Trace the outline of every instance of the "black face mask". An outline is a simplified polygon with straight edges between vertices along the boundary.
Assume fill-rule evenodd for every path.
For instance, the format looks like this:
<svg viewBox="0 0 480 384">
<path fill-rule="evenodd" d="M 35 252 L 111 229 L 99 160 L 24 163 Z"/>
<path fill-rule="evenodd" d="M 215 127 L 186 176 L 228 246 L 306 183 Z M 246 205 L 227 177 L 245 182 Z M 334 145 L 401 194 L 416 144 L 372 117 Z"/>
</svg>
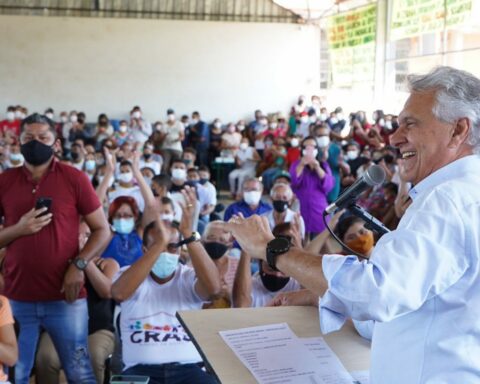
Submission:
<svg viewBox="0 0 480 384">
<path fill-rule="evenodd" d="M 280 277 L 268 274 L 262 271 L 260 271 L 260 277 L 262 281 L 262 282 L 266 289 L 272 292 L 275 292 L 280 290 L 286 286 L 290 279 L 289 277 Z"/>
<path fill-rule="evenodd" d="M 149 160 L 151 158 L 151 154 L 149 153 L 144 153 L 144 156 L 145 160 Z"/>
<path fill-rule="evenodd" d="M 287 201 L 279 200 L 273 200 L 273 207 L 276 212 L 281 213 L 285 212 L 288 208 L 288 203 Z"/>
<path fill-rule="evenodd" d="M 71 152 L 71 157 L 73 161 L 78 160 L 79 156 L 79 153 L 73 152 Z"/>
<path fill-rule="evenodd" d="M 21 145 L 21 152 L 24 157 L 26 162 L 32 165 L 36 166 L 44 164 L 53 156 L 53 146 L 46 145 L 36 140 L 33 140 Z"/>
<path fill-rule="evenodd" d="M 200 184 L 203 185 L 207 183 L 208 179 L 200 179 Z"/>
<path fill-rule="evenodd" d="M 228 246 L 222 243 L 214 242 L 205 242 L 203 245 L 208 255 L 214 260 L 218 259 L 224 255 L 227 251 L 228 250 Z"/>
</svg>

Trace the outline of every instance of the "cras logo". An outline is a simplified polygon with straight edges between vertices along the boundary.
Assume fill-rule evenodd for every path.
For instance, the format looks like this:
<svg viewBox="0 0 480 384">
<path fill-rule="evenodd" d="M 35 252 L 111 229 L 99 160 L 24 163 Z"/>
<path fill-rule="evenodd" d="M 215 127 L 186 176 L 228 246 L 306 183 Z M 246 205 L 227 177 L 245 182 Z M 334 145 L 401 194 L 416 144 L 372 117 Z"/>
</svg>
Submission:
<svg viewBox="0 0 480 384">
<path fill-rule="evenodd" d="M 136 344 L 143 343 L 148 344 L 152 343 L 173 342 L 190 342 L 191 340 L 183 328 L 176 320 L 175 316 L 164 312 L 162 312 L 152 316 L 148 316 L 149 320 L 161 314 L 161 318 L 171 317 L 172 321 L 162 325 L 154 324 L 151 322 L 143 321 L 143 319 L 135 320 L 127 326 L 130 333 L 130 341 Z"/>
</svg>

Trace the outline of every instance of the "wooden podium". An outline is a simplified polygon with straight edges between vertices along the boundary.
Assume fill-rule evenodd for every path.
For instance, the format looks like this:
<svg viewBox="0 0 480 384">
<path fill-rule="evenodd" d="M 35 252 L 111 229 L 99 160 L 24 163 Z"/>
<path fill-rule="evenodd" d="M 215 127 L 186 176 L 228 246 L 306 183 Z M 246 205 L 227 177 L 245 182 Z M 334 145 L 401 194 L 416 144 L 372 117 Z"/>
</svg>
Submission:
<svg viewBox="0 0 480 384">
<path fill-rule="evenodd" d="M 278 323 L 287 323 L 295 334 L 299 337 L 315 337 L 322 336 L 320 331 L 318 309 L 313 307 L 284 307 L 245 308 L 227 309 L 214 309 L 194 311 L 183 311 L 177 312 L 177 317 L 190 336 L 203 358 L 206 365 L 217 377 L 222 384 L 254 384 L 258 382 L 236 356 L 219 335 L 219 331 L 228 330 Z M 340 331 L 323 336 L 327 343 L 339 358 L 348 371 L 363 370 L 368 370 L 370 363 L 370 343 L 357 334 L 350 320 Z"/>
</svg>

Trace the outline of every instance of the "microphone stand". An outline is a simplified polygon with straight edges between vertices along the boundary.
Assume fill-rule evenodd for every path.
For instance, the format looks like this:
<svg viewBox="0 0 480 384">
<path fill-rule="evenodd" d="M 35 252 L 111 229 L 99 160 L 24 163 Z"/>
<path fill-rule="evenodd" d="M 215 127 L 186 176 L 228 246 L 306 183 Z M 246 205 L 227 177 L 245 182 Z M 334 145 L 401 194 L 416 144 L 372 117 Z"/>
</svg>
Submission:
<svg viewBox="0 0 480 384">
<path fill-rule="evenodd" d="M 372 230 L 382 235 L 390 232 L 390 230 L 380 221 L 370 214 L 363 208 L 353 203 L 347 207 L 350 212 L 356 216 L 362 219 L 366 222 L 365 228 Z"/>
</svg>

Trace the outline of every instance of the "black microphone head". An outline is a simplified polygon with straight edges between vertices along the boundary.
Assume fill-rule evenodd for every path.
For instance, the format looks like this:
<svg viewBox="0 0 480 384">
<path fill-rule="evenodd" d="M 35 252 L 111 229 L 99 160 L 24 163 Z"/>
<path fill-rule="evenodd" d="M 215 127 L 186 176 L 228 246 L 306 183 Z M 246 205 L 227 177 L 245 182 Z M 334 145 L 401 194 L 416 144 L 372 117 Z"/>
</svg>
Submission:
<svg viewBox="0 0 480 384">
<path fill-rule="evenodd" d="M 375 186 L 381 184 L 385 181 L 386 175 L 385 171 L 384 170 L 381 166 L 374 164 L 367 169 L 368 170 L 364 173 L 363 177 L 366 183 L 370 186 Z"/>
</svg>

